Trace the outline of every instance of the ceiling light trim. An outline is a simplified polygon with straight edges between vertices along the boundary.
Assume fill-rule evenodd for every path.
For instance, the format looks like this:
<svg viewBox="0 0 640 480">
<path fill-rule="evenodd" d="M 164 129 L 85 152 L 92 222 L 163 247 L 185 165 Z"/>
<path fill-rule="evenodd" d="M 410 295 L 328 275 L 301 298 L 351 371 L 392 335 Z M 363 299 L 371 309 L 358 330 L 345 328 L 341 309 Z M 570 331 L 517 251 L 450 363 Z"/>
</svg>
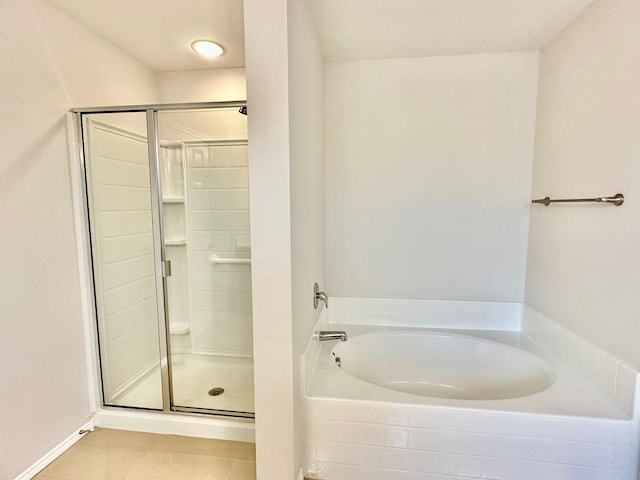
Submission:
<svg viewBox="0 0 640 480">
<path fill-rule="evenodd" d="M 225 53 L 223 46 L 211 40 L 200 39 L 192 42 L 191 45 L 191 49 L 202 57 L 211 59 L 219 57 Z"/>
</svg>

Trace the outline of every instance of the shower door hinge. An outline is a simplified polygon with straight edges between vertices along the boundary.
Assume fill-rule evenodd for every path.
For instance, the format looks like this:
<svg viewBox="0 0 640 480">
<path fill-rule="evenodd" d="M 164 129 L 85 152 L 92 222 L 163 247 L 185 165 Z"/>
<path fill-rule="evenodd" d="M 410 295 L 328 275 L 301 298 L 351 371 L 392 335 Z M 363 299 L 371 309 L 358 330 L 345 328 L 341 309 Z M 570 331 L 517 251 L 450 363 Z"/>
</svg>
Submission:
<svg viewBox="0 0 640 480">
<path fill-rule="evenodd" d="M 165 260 L 163 261 L 162 262 L 162 274 L 164 278 L 170 277 L 172 275 L 171 268 L 171 261 L 169 260 Z"/>
</svg>

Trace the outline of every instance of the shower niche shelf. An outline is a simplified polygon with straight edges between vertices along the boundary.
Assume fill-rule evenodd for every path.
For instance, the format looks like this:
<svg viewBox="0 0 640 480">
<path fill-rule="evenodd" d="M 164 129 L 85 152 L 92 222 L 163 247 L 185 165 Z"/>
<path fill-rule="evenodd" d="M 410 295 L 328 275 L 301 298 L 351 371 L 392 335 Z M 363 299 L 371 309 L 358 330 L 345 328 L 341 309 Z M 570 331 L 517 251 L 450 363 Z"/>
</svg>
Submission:
<svg viewBox="0 0 640 480">
<path fill-rule="evenodd" d="M 166 238 L 164 241 L 165 246 L 181 246 L 186 245 L 187 242 L 185 237 L 174 237 L 172 238 Z"/>
<path fill-rule="evenodd" d="M 180 196 L 166 196 L 162 198 L 162 202 L 165 204 L 181 204 L 185 202 L 185 201 L 184 197 Z"/>
</svg>

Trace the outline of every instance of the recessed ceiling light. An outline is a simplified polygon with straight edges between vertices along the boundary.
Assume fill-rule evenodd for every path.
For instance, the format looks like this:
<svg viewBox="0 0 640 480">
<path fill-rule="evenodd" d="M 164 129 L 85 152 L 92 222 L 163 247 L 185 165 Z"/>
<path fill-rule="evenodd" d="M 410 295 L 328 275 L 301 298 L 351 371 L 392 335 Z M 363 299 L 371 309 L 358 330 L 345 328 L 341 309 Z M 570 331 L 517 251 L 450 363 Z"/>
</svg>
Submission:
<svg viewBox="0 0 640 480">
<path fill-rule="evenodd" d="M 224 53 L 224 50 L 222 46 L 212 41 L 208 40 L 196 40 L 191 44 L 191 48 L 196 52 L 205 57 L 210 58 L 218 57 Z"/>
</svg>

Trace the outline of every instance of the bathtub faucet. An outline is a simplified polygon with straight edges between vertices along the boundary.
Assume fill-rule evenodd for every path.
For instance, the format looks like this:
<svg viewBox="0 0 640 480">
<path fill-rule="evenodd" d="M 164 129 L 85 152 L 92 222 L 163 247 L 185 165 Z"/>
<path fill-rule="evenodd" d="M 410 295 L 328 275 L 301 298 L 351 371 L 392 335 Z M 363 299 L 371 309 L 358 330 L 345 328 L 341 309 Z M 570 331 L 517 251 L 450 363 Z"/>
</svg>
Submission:
<svg viewBox="0 0 640 480">
<path fill-rule="evenodd" d="M 313 334 L 312 339 L 318 341 L 323 341 L 336 340 L 347 341 L 347 333 L 344 331 L 315 331 Z"/>
</svg>

